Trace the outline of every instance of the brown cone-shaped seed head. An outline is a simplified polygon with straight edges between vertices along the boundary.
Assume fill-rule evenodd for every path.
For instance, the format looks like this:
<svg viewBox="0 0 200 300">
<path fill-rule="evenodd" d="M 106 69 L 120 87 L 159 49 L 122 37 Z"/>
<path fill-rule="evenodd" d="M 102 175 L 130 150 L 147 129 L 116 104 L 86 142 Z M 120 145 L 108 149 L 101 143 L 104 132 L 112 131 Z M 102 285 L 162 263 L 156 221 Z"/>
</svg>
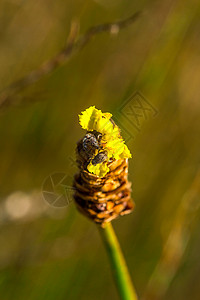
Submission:
<svg viewBox="0 0 200 300">
<path fill-rule="evenodd" d="M 87 166 L 91 159 L 90 155 L 84 147 L 84 138 L 78 142 L 76 152 L 77 158 L 77 162 L 79 169 L 79 173 L 74 176 L 74 183 L 75 191 L 74 196 L 75 202 L 80 212 L 102 226 L 111 221 L 119 216 L 122 216 L 131 212 L 134 208 L 134 204 L 131 198 L 131 184 L 128 180 L 128 159 L 108 160 L 107 165 L 110 170 L 104 177 L 99 177 L 87 171 Z"/>
</svg>

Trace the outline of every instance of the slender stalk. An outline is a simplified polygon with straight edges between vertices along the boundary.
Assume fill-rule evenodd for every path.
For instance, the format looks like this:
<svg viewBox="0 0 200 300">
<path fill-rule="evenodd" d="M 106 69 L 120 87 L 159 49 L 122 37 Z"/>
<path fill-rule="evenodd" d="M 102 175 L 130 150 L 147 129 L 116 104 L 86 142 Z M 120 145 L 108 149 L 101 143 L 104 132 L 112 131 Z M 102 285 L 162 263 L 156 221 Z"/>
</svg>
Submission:
<svg viewBox="0 0 200 300">
<path fill-rule="evenodd" d="M 109 223 L 103 228 L 99 228 L 100 233 L 109 257 L 111 266 L 118 290 L 122 300 L 137 300 L 138 298 L 136 292 L 132 283 L 130 275 L 123 255 L 118 241 L 111 223 Z"/>
</svg>

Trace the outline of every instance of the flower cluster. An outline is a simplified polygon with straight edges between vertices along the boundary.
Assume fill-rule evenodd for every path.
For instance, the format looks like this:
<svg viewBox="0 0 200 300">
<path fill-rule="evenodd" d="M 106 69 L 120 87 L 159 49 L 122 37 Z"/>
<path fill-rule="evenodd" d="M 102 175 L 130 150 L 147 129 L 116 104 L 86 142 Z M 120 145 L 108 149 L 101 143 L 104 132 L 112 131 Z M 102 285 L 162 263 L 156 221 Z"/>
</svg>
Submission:
<svg viewBox="0 0 200 300">
<path fill-rule="evenodd" d="M 129 158 L 131 158 L 131 154 L 122 137 L 120 133 L 120 130 L 117 125 L 111 120 L 112 114 L 108 113 L 102 113 L 101 110 L 96 109 L 95 106 L 91 106 L 79 115 L 79 122 L 82 128 L 90 132 L 95 131 L 101 133 L 102 136 L 101 141 L 101 151 L 106 151 L 107 155 L 107 160 L 94 166 L 91 161 L 87 168 L 89 172 L 94 174 L 100 177 L 104 177 L 109 171 L 109 167 L 107 165 L 108 161 Z"/>
</svg>

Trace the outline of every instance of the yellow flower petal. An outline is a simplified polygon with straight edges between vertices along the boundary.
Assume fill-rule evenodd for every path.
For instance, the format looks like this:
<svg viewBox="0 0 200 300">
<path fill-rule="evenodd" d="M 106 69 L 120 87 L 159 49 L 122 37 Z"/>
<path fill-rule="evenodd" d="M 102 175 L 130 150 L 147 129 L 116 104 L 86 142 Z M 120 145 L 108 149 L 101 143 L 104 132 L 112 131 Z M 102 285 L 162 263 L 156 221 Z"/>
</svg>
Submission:
<svg viewBox="0 0 200 300">
<path fill-rule="evenodd" d="M 120 158 L 131 158 L 132 156 L 129 149 L 128 148 L 124 143 L 124 149 L 121 155 L 120 154 Z"/>
<path fill-rule="evenodd" d="M 89 172 L 94 174 L 98 176 L 99 177 L 104 177 L 109 171 L 109 169 L 107 165 L 105 164 L 107 163 L 103 163 L 95 165 L 94 167 L 90 161 L 90 163 L 87 168 Z"/>
</svg>

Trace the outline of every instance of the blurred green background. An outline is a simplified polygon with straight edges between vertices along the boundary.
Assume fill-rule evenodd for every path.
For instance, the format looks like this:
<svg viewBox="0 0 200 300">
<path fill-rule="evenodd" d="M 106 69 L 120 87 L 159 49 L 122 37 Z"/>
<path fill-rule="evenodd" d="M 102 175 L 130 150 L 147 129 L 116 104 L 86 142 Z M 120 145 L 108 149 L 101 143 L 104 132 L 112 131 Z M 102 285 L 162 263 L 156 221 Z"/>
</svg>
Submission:
<svg viewBox="0 0 200 300">
<path fill-rule="evenodd" d="M 139 10 L 143 12 L 135 23 L 115 35 L 107 33 L 95 37 L 89 44 L 66 63 L 47 76 L 13 96 L 12 101 L 0 110 L 0 224 L 1 228 L 0 243 L 0 296 L 1 300 L 14 299 L 58 299 L 118 299 L 106 254 L 95 225 L 77 212 L 73 203 L 63 208 L 54 208 L 44 201 L 41 191 L 45 178 L 56 172 L 63 172 L 72 176 L 77 170 L 73 163 L 76 143 L 84 133 L 78 123 L 78 114 L 92 104 L 104 112 L 111 112 L 127 136 L 127 144 L 134 157 L 130 160 L 129 177 L 133 185 L 133 195 L 136 205 L 134 213 L 113 222 L 125 255 L 140 299 L 198 300 L 200 296 L 200 219 L 200 97 L 200 2 L 193 0 L 136 1 L 126 0 L 67 1 L 11 0 L 0 0 L 0 86 L 1 90 L 57 54 L 66 44 L 71 22 L 76 19 L 80 24 L 80 34 L 84 33 L 88 27 L 106 22 L 122 19 Z M 126 100 L 138 90 L 157 112 L 148 111 L 146 117 L 140 109 L 139 130 L 122 114 L 121 107 Z"/>
</svg>

